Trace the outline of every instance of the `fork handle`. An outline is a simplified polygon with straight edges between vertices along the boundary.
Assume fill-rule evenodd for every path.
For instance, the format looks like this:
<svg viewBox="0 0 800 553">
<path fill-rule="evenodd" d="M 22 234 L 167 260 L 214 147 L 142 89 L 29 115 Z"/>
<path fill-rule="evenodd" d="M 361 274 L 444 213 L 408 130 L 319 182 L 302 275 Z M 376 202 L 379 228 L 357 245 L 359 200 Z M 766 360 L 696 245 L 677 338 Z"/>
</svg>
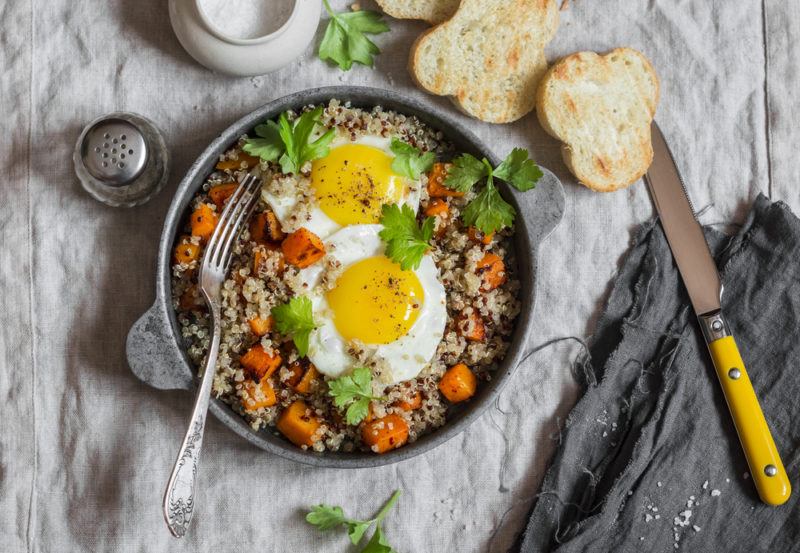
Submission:
<svg viewBox="0 0 800 553">
<path fill-rule="evenodd" d="M 167 526 L 174 537 L 181 538 L 187 531 L 193 515 L 195 503 L 195 492 L 198 474 L 198 468 L 210 396 L 219 349 L 221 329 L 216 305 L 212 305 L 210 311 L 212 323 L 211 343 L 203 368 L 203 373 L 186 434 L 181 446 L 164 495 L 163 510 Z"/>
</svg>

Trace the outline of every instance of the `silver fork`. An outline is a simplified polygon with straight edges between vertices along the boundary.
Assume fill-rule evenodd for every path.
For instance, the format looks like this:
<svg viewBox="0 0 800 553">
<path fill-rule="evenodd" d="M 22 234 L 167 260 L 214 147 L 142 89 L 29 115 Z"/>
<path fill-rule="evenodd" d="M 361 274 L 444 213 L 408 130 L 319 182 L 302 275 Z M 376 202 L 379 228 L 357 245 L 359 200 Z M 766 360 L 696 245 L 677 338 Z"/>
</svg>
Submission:
<svg viewBox="0 0 800 553">
<path fill-rule="evenodd" d="M 255 205 L 262 179 L 248 173 L 242 180 L 239 186 L 227 202 L 203 255 L 199 276 L 200 289 L 209 308 L 211 327 L 211 341 L 202 372 L 202 377 L 187 430 L 165 492 L 163 507 L 165 519 L 171 533 L 177 538 L 184 537 L 192 518 L 195 505 L 195 491 L 198 473 L 198 466 L 212 385 L 215 373 L 221 334 L 221 286 L 224 281 L 235 242 L 244 223 Z"/>
</svg>

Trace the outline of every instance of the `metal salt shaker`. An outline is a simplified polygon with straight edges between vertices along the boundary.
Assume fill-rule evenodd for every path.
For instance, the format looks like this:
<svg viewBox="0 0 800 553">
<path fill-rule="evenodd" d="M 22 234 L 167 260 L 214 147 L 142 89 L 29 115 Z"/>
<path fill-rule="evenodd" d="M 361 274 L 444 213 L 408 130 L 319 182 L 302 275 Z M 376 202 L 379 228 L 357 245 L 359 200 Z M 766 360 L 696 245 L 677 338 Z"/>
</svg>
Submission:
<svg viewBox="0 0 800 553">
<path fill-rule="evenodd" d="M 144 203 L 160 191 L 168 179 L 169 161 L 165 142 L 159 130 L 149 119 L 133 113 L 115 112 L 96 119 L 84 128 L 78 140 L 73 155 L 75 170 L 85 190 L 97 200 L 114 207 L 132 207 Z"/>
</svg>

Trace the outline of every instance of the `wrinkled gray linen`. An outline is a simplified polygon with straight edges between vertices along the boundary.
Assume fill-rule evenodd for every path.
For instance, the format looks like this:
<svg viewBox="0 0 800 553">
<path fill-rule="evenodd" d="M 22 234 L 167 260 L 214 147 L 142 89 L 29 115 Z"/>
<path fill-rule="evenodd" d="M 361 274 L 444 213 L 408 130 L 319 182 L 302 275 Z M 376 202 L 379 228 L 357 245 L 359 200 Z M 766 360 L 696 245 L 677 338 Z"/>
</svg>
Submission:
<svg viewBox="0 0 800 553">
<path fill-rule="evenodd" d="M 564 182 L 567 203 L 564 221 L 542 248 L 534 326 L 529 339 L 532 347 L 559 336 L 591 336 L 621 254 L 629 247 L 632 230 L 653 216 L 650 198 L 641 183 L 614 194 L 598 195 L 578 185 L 563 166 L 557 142 L 542 131 L 533 113 L 510 125 L 489 125 L 461 116 L 446 99 L 429 96 L 414 87 L 406 69 L 409 44 L 428 27 L 420 22 L 388 20 L 393 31 L 375 38 L 382 51 L 373 70 L 358 66 L 346 74 L 319 61 L 310 48 L 300 60 L 275 73 L 258 78 L 235 79 L 211 73 L 194 62 L 181 48 L 170 28 L 166 0 L 9 0 L 0 2 L 0 191 L 0 547 L 2 552 L 157 551 L 348 551 L 347 538 L 337 533 L 318 535 L 303 522 L 303 508 L 319 502 L 338 503 L 351 513 L 367 517 L 398 487 L 405 492 L 386 524 L 387 534 L 400 553 L 507 551 L 523 526 L 556 444 L 552 439 L 580 392 L 569 370 L 579 347 L 566 343 L 538 352 L 525 362 L 493 408 L 461 435 L 421 457 L 381 469 L 342 471 L 305 467 L 258 451 L 212 419 L 204 443 L 197 514 L 188 537 L 178 542 L 168 535 L 160 511 L 161 495 L 183 434 L 192 399 L 188 393 L 153 391 L 132 376 L 123 357 L 126 332 L 153 300 L 156 247 L 164 215 L 181 175 L 218 132 L 250 110 L 284 94 L 316 86 L 350 84 L 390 88 L 448 110 L 502 156 L 515 146 L 525 147 Z M 642 50 L 653 62 L 662 83 L 657 118 L 675 153 L 697 206 L 709 206 L 704 222 L 742 221 L 759 191 L 800 210 L 800 161 L 796 153 L 796 122 L 800 107 L 800 14 L 797 2 L 678 0 L 571 0 L 547 54 L 549 60 L 583 49 L 602 51 L 625 44 Z M 71 151 L 82 126 L 94 117 L 119 109 L 140 112 L 161 126 L 173 158 L 172 176 L 164 191 L 148 204 L 128 211 L 103 207 L 83 192 L 72 172 Z M 348 1 L 335 0 L 334 9 L 345 9 Z"/>
<path fill-rule="evenodd" d="M 664 551 L 678 544 L 683 551 L 790 551 L 800 549 L 800 497 L 797 492 L 782 507 L 774 508 L 759 502 L 707 349 L 660 225 L 644 227 L 619 273 L 595 335 L 590 360 L 581 376 L 588 389 L 570 414 L 552 465 L 545 477 L 521 546 L 521 552 Z M 714 244 L 725 290 L 722 306 L 796 491 L 799 456 L 800 381 L 797 370 L 800 357 L 800 221 L 783 203 L 771 203 L 761 195 L 743 228 L 730 240 L 711 230 L 708 238 Z"/>
</svg>

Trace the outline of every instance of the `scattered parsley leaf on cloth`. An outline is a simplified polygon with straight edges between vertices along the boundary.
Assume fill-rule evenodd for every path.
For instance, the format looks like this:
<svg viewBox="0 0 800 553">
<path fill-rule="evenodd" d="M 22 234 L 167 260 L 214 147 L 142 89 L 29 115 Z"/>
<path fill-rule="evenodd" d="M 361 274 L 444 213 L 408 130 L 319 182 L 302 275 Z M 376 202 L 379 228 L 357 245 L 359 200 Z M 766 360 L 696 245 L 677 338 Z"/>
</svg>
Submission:
<svg viewBox="0 0 800 553">
<path fill-rule="evenodd" d="M 386 244 L 386 255 L 401 266 L 403 270 L 414 269 L 418 268 L 424 255 L 431 248 L 430 243 L 434 230 L 434 218 L 428 216 L 423 223 L 422 228 L 418 225 L 414 211 L 407 205 L 383 204 L 380 222 L 384 228 L 379 232 L 379 236 Z"/>
<path fill-rule="evenodd" d="M 297 296 L 291 299 L 288 303 L 276 306 L 271 311 L 278 332 L 286 336 L 291 336 L 299 354 L 303 356 L 307 356 L 309 345 L 309 338 L 311 331 L 315 329 L 316 325 L 313 319 L 311 300 L 305 296 Z"/>
<path fill-rule="evenodd" d="M 435 160 L 435 154 L 429 151 L 424 153 L 411 145 L 393 137 L 390 148 L 395 157 L 390 167 L 394 172 L 414 180 L 419 179 L 422 173 L 428 172 L 431 168 Z"/>
<path fill-rule="evenodd" d="M 369 520 L 359 520 L 346 517 L 341 507 L 322 504 L 313 507 L 306 517 L 306 521 L 315 526 L 318 530 L 325 531 L 341 525 L 346 528 L 351 541 L 355 546 L 359 543 L 368 529 L 375 523 L 376 528 L 370 540 L 361 551 L 361 553 L 390 553 L 394 551 L 388 543 L 382 529 L 382 522 L 401 494 L 398 488 L 376 516 Z"/>
<path fill-rule="evenodd" d="M 332 61 L 345 71 L 350 70 L 354 61 L 372 68 L 374 55 L 379 54 L 381 50 L 365 35 L 389 32 L 389 27 L 383 20 L 381 14 L 368 10 L 335 13 L 327 0 L 322 1 L 330 17 L 325 33 L 319 47 L 318 54 L 320 59 Z"/>
<path fill-rule="evenodd" d="M 315 109 L 302 114 L 291 123 L 285 112 L 280 114 L 277 123 L 271 120 L 255 128 L 256 138 L 247 138 L 243 147 L 245 152 L 270 162 L 279 161 L 282 173 L 298 173 L 305 163 L 329 155 L 329 145 L 335 136 L 335 132 L 332 128 L 311 142 L 312 133 L 318 124 L 324 108 L 320 106 Z"/>
<path fill-rule="evenodd" d="M 339 409 L 347 407 L 346 420 L 349 425 L 356 425 L 368 415 L 370 401 L 381 399 L 372 395 L 372 378 L 371 369 L 364 367 L 358 367 L 353 370 L 351 374 L 343 376 L 328 382 L 330 396 L 334 398 L 334 403 Z"/>
</svg>

